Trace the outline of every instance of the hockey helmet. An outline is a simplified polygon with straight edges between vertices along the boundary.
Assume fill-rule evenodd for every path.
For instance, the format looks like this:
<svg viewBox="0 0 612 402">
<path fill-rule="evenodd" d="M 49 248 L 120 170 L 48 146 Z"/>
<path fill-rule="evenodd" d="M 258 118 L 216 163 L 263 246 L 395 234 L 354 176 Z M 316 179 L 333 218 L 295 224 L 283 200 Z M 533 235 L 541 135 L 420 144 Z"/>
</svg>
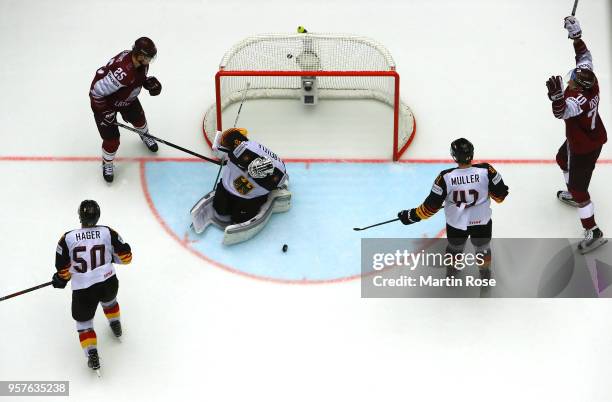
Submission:
<svg viewBox="0 0 612 402">
<path fill-rule="evenodd" d="M 83 226 L 94 226 L 98 222 L 100 215 L 100 208 L 97 202 L 93 200 L 83 200 L 78 209 L 79 220 Z"/>
<path fill-rule="evenodd" d="M 575 81 L 579 86 L 585 89 L 591 89 L 595 85 L 596 79 L 595 74 L 590 69 L 586 68 L 579 67 L 571 71 L 571 79 Z"/>
<path fill-rule="evenodd" d="M 473 158 L 474 152 L 474 147 L 471 142 L 464 138 L 460 138 L 453 141 L 450 148 L 451 155 L 456 162 L 462 164 L 467 164 L 471 162 Z"/>
<path fill-rule="evenodd" d="M 132 48 L 132 50 L 135 54 L 139 54 L 144 56 L 150 59 L 154 59 L 156 57 L 157 51 L 156 47 L 154 43 L 150 38 L 146 37 L 139 37 L 135 42 Z"/>
<path fill-rule="evenodd" d="M 238 146 L 241 142 L 248 141 L 247 134 L 248 136 L 248 131 L 244 128 L 232 128 L 225 130 L 222 134 L 220 143 L 222 147 L 233 150 Z"/>
</svg>

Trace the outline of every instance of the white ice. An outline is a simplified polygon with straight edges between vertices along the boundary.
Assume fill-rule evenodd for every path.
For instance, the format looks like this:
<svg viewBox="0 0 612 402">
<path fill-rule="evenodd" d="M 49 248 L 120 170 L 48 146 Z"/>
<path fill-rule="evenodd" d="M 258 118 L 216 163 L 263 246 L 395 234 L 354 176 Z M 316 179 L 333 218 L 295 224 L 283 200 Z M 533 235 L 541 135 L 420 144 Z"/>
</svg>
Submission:
<svg viewBox="0 0 612 402">
<path fill-rule="evenodd" d="M 208 152 L 200 131 L 202 114 L 214 99 L 213 77 L 222 54 L 239 39 L 260 32 L 291 32 L 300 24 L 313 31 L 349 32 L 369 36 L 385 44 L 397 61 L 403 98 L 416 113 L 417 137 L 404 158 L 447 159 L 449 141 L 463 135 L 475 142 L 478 158 L 552 160 L 563 139 L 563 124 L 552 117 L 544 83 L 550 75 L 565 74 L 573 65 L 573 50 L 561 24 L 573 2 L 556 0 L 372 1 L 355 0 L 255 1 L 151 1 L 1 0 L 0 5 L 0 173 L 3 185 L 0 207 L 1 247 L 0 296 L 49 280 L 53 271 L 55 245 L 61 234 L 77 225 L 76 209 L 81 199 L 94 198 L 103 206 L 103 223 L 117 228 L 134 249 L 134 264 L 118 269 L 125 336 L 121 345 L 112 339 L 100 309 L 95 320 L 104 372 L 100 381 L 87 370 L 70 313 L 70 292 L 46 288 L 0 304 L 0 380 L 70 380 L 72 401 L 157 401 L 180 400 L 235 401 L 375 401 L 610 401 L 612 307 L 604 300 L 448 300 L 360 299 L 359 281 L 322 285 L 283 285 L 249 279 L 204 264 L 169 237 L 149 210 L 140 183 L 138 162 L 120 160 L 117 181 L 108 187 L 100 178 L 100 144 L 86 95 L 95 70 L 143 34 L 155 39 L 160 54 L 150 70 L 164 85 L 161 97 L 140 96 L 153 133 L 201 153 Z M 494 208 L 497 237 L 580 237 L 578 217 L 553 198 L 563 181 L 555 163 L 499 163 L 498 167 L 512 190 L 507 202 Z M 602 94 L 600 114 L 611 128 L 611 3 L 603 0 L 580 2 L 577 15 L 583 26 L 585 40 L 593 54 Z M 366 147 L 350 145 L 352 128 L 339 128 L 272 147 L 282 155 L 318 157 L 317 146 L 330 136 L 347 138 L 337 156 L 360 157 Z M 590 188 L 602 230 L 612 233 L 612 211 L 608 206 L 612 148 L 605 146 Z M 149 157 L 140 141 L 123 132 L 119 157 Z M 184 157 L 181 153 L 163 146 L 159 157 Z M 48 160 L 44 157 L 86 157 L 81 161 Z M 241 121 L 257 120 L 246 107 Z M 394 215 L 381 205 L 381 216 Z"/>
</svg>

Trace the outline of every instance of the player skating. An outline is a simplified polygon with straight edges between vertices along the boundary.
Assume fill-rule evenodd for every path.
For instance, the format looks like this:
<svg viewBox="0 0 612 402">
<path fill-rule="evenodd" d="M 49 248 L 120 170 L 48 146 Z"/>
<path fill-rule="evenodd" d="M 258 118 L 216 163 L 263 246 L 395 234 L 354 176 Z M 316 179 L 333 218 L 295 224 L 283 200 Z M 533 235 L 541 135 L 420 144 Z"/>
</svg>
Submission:
<svg viewBox="0 0 612 402">
<path fill-rule="evenodd" d="M 81 228 L 66 232 L 59 241 L 56 250 L 56 260 L 55 264 L 57 271 L 52 278 L 52 283 L 55 288 L 64 288 L 69 280 L 72 287 L 72 316 L 75 321 L 81 345 L 88 360 L 88 366 L 96 371 L 101 369 L 97 347 L 97 336 L 94 330 L 93 320 L 98 304 L 101 304 L 113 333 L 118 339 L 122 334 L 119 304 L 117 303 L 118 281 L 113 263 L 129 264 L 132 258 L 131 249 L 113 229 L 97 224 L 100 214 L 100 208 L 94 200 L 85 200 L 80 205 L 78 211 Z"/>
<path fill-rule="evenodd" d="M 490 275 L 489 267 L 491 259 L 490 242 L 492 235 L 492 226 L 490 202 L 491 197 L 500 204 L 508 194 L 508 189 L 499 173 L 488 163 L 472 164 L 474 149 L 473 145 L 466 139 L 461 138 L 451 142 L 451 155 L 458 166 L 441 172 L 436 179 L 429 195 L 419 207 L 399 212 L 398 217 L 403 224 L 407 225 L 415 223 L 432 216 L 444 206 L 448 244 L 447 252 L 454 254 L 462 252 L 469 236 L 477 252 L 485 253 L 485 263 L 480 268 L 481 277 L 488 279 Z M 454 272 L 451 266 L 449 273 Z"/>
<path fill-rule="evenodd" d="M 145 135 L 149 133 L 144 111 L 137 97 L 143 87 L 153 96 L 159 95 L 162 87 L 159 81 L 154 77 L 147 77 L 148 68 L 151 61 L 157 54 L 156 46 L 150 38 L 142 37 L 136 40 L 132 50 L 125 50 L 109 60 L 106 65 L 98 69 L 90 87 L 90 101 L 97 127 L 102 138 L 103 176 L 107 182 L 112 182 L 114 178 L 114 167 L 113 162 L 120 143 L 120 136 L 118 128 L 115 124 L 117 111 L 121 114 L 123 119 L 130 123 L 139 131 L 141 139 L 151 152 L 157 152 L 158 146 L 155 140 Z"/>
<path fill-rule="evenodd" d="M 569 83 L 564 91 L 561 76 L 553 76 L 547 81 L 548 95 L 552 103 L 552 110 L 555 117 L 564 120 L 566 140 L 559 149 L 556 158 L 557 162 L 564 174 L 567 191 L 558 191 L 557 196 L 559 200 L 578 209 L 578 214 L 585 232 L 585 236 L 578 246 L 579 251 L 584 254 L 607 242 L 595 221 L 593 204 L 588 190 L 592 174 L 603 145 L 607 140 L 606 131 L 598 112 L 598 107 L 600 99 L 598 82 L 593 70 L 592 55 L 581 38 L 582 32 L 578 21 L 574 16 L 565 17 L 564 26 L 568 32 L 568 37 L 572 39 L 575 52 L 576 68 L 571 71 Z"/>
</svg>

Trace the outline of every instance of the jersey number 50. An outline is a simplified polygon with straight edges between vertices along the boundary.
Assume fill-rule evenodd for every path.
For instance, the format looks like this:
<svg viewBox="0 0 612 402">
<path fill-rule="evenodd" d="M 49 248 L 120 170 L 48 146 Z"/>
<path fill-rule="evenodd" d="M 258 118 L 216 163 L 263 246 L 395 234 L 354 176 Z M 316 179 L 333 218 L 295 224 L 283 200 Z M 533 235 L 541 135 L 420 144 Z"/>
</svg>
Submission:
<svg viewBox="0 0 612 402">
<path fill-rule="evenodd" d="M 91 248 L 89 255 L 89 259 L 92 270 L 100 266 L 105 265 L 105 244 L 96 245 Z M 78 272 L 85 273 L 88 269 L 88 264 L 87 260 L 78 255 L 79 253 L 86 252 L 88 247 L 82 246 L 78 246 L 73 249 L 72 258 L 75 263 L 80 264 L 72 267 Z"/>
</svg>

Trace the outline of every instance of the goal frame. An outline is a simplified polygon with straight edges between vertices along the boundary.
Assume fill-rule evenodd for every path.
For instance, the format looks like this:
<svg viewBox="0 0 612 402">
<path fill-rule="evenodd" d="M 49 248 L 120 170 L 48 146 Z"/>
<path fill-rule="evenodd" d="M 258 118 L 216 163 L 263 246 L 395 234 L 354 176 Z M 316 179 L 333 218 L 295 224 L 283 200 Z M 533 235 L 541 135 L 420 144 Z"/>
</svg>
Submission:
<svg viewBox="0 0 612 402">
<path fill-rule="evenodd" d="M 393 145 L 392 160 L 397 161 L 411 144 L 416 132 L 416 122 L 410 108 L 402 104 L 400 96 L 400 77 L 396 70 L 392 57 L 385 48 L 370 40 L 358 37 L 353 37 L 363 41 L 366 45 L 374 48 L 384 56 L 388 63 L 388 70 L 346 70 L 342 71 L 330 70 L 271 70 L 267 69 L 259 70 L 246 70 L 226 69 L 228 62 L 236 52 L 263 38 L 279 38 L 281 35 L 261 35 L 246 39 L 235 46 L 226 53 L 215 76 L 215 104 L 210 108 L 215 107 L 216 131 L 222 131 L 223 123 L 222 109 L 235 102 L 223 105 L 222 80 L 234 77 L 387 77 L 392 80 L 393 95 L 385 99 L 393 100 L 393 104 L 383 101 L 393 109 Z M 404 117 L 407 113 L 402 109 L 406 109 L 412 124 L 412 131 L 408 133 L 402 132 L 402 142 L 406 139 L 400 148 L 400 112 Z M 209 109 L 206 113 L 202 126 L 205 140 L 212 147 L 211 140 L 215 135 L 207 132 L 206 122 L 208 115 L 213 111 Z M 382 101 L 375 96 L 366 97 L 362 98 Z M 337 98 L 341 99 L 352 100 L 349 98 Z"/>
</svg>

